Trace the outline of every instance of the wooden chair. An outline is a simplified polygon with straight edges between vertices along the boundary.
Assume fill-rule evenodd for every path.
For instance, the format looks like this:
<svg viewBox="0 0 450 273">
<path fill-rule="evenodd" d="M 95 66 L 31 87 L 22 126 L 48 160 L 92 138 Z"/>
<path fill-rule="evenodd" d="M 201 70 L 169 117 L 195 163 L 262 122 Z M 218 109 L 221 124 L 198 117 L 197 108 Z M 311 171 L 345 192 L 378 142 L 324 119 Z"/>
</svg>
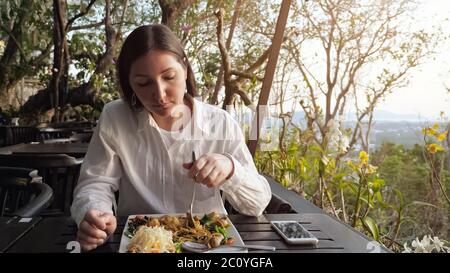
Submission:
<svg viewBox="0 0 450 273">
<path fill-rule="evenodd" d="M 54 190 L 54 201 L 49 208 L 43 215 L 51 216 L 66 215 L 70 215 L 70 207 L 73 197 L 73 190 L 77 181 L 82 160 L 63 154 L 11 154 L 7 155 L 0 155 L 0 166 L 21 167 L 37 169 L 39 174 L 42 178 L 44 183 L 48 184 Z"/>
<path fill-rule="evenodd" d="M 37 174 L 37 170 L 24 168 L 6 167 L 0 167 L 0 216 L 9 216 L 32 217 L 39 215 L 41 212 L 49 206 L 53 199 L 53 190 L 47 185 L 42 183 L 42 179 Z"/>
</svg>

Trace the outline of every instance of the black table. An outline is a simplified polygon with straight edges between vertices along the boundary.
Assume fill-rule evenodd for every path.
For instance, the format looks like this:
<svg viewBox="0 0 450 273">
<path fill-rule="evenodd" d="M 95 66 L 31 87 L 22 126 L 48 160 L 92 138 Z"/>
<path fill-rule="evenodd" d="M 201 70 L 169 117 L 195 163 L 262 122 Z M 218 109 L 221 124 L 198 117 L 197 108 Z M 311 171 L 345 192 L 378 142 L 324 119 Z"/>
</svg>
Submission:
<svg viewBox="0 0 450 273">
<path fill-rule="evenodd" d="M 370 252 L 390 252 L 383 247 L 379 247 L 376 243 L 369 241 L 366 237 L 355 231 L 331 217 L 325 214 L 273 214 L 263 215 L 259 217 L 252 217 L 241 215 L 229 215 L 230 219 L 237 229 L 245 244 L 256 244 L 276 246 L 276 252 L 313 253 Z M 74 250 L 75 240 L 77 228 L 73 220 L 68 217 L 52 217 L 50 218 L 45 218 L 35 227 L 13 245 L 7 252 L 31 253 L 44 252 L 70 252 Z M 319 243 L 315 246 L 307 245 L 291 245 L 286 243 L 270 226 L 270 220 L 295 220 L 302 224 L 319 239 Z M 118 227 L 113 235 L 106 244 L 93 251 L 95 252 L 118 252 L 120 242 L 126 219 L 125 217 L 118 217 Z M 254 253 L 264 251 L 248 251 Z"/>
<path fill-rule="evenodd" d="M 0 148 L 0 154 L 7 154 L 11 153 L 16 154 L 31 154 L 35 153 L 42 154 L 66 154 L 78 158 L 83 158 L 88 150 L 89 143 L 49 143 L 45 144 L 41 143 L 23 143 L 15 145 Z"/>
<path fill-rule="evenodd" d="M 37 225 L 41 219 L 40 217 L 31 218 L 9 217 L 0 217 L 0 253 L 5 252 L 9 248 L 21 238 L 29 231 Z"/>
</svg>

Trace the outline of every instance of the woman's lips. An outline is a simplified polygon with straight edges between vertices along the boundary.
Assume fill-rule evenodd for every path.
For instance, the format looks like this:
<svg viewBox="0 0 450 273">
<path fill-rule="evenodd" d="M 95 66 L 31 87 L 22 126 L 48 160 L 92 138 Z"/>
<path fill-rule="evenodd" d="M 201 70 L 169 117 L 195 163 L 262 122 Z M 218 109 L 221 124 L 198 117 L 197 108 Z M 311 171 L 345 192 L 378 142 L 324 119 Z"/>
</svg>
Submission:
<svg viewBox="0 0 450 273">
<path fill-rule="evenodd" d="M 154 106 L 157 108 L 159 108 L 164 109 L 169 107 L 170 105 L 170 103 L 166 103 L 164 104 L 158 104 Z"/>
</svg>

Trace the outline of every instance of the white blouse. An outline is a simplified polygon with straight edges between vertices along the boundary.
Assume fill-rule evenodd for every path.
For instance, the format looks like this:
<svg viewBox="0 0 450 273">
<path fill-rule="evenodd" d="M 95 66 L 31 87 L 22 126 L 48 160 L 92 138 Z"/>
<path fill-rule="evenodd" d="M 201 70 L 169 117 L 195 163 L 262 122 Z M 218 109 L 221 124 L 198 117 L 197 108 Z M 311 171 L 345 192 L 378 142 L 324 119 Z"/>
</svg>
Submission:
<svg viewBox="0 0 450 273">
<path fill-rule="evenodd" d="M 190 130 L 182 130 L 180 134 L 174 134 L 176 140 L 167 148 L 163 140 L 160 129 L 151 115 L 144 110 L 139 112 L 132 111 L 124 101 L 120 99 L 105 105 L 98 124 L 95 130 L 81 168 L 79 180 L 74 191 L 74 198 L 71 208 L 72 218 L 79 224 L 88 210 L 95 209 L 112 213 L 114 206 L 118 216 L 138 214 L 183 213 L 189 210 L 194 184 L 197 188 L 193 213 L 207 213 L 212 211 L 226 213 L 220 191 L 235 209 L 244 214 L 256 216 L 261 215 L 271 198 L 271 191 L 267 180 L 257 172 L 253 159 L 247 148 L 242 132 L 237 122 L 225 111 L 217 107 L 193 99 L 193 117 Z M 202 184 L 198 184 L 187 177 L 187 171 L 181 164 L 192 162 L 192 151 L 196 152 L 197 158 L 206 153 L 230 154 L 233 159 L 235 173 L 217 188 L 209 188 Z M 120 192 L 118 203 L 114 200 L 116 191 Z"/>
</svg>

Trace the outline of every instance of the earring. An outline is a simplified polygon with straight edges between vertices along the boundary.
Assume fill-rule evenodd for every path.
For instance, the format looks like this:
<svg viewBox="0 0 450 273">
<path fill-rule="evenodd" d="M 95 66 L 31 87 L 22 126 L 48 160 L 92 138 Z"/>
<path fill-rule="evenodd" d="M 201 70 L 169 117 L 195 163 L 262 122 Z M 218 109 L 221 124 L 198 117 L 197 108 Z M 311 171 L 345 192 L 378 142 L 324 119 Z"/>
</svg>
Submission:
<svg viewBox="0 0 450 273">
<path fill-rule="evenodd" d="M 131 98 L 131 102 L 132 106 L 136 106 L 137 101 L 136 103 L 136 97 L 135 93 L 133 93 Z"/>
</svg>

